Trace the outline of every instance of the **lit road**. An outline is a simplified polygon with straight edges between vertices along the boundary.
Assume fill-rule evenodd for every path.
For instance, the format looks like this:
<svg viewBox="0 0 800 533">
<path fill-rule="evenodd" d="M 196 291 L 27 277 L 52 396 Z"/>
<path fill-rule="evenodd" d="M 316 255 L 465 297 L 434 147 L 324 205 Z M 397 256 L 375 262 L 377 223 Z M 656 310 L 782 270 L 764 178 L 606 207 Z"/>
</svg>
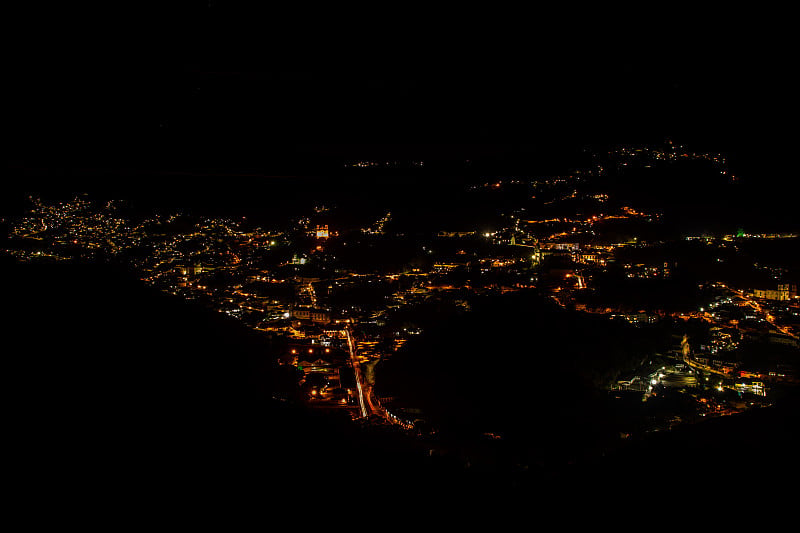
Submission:
<svg viewBox="0 0 800 533">
<path fill-rule="evenodd" d="M 364 396 L 363 377 L 360 369 L 360 365 L 356 358 L 355 351 L 354 342 L 353 342 L 349 327 L 345 327 L 345 332 L 347 339 L 348 347 L 350 355 L 351 365 L 354 371 L 357 390 L 358 392 L 359 402 L 361 417 L 367 417 L 368 413 Z"/>
<path fill-rule="evenodd" d="M 726 377 L 730 377 L 730 375 L 722 371 L 700 363 L 688 358 L 688 356 L 684 356 L 683 360 L 686 364 L 695 369 L 715 374 Z"/>
<path fill-rule="evenodd" d="M 749 306 L 764 316 L 765 319 L 769 324 L 782 333 L 795 339 L 800 339 L 800 338 L 785 327 L 775 323 L 775 320 L 773 316 L 763 309 L 759 303 L 751 299 L 742 292 L 741 291 L 722 285 L 727 289 L 745 300 Z"/>
<path fill-rule="evenodd" d="M 305 290 L 310 298 L 312 307 L 316 308 L 317 304 L 317 300 L 314 288 L 313 287 L 312 283 L 309 282 L 305 287 Z"/>
<path fill-rule="evenodd" d="M 370 415 L 376 415 L 390 423 L 399 425 L 407 429 L 411 429 L 411 425 L 398 419 L 381 406 L 379 401 L 373 396 L 372 386 L 368 385 L 360 368 L 360 364 L 357 359 L 355 347 L 349 327 L 345 327 L 345 332 L 347 340 L 351 363 L 354 371 L 359 400 L 360 413 L 362 418 L 368 417 Z"/>
</svg>

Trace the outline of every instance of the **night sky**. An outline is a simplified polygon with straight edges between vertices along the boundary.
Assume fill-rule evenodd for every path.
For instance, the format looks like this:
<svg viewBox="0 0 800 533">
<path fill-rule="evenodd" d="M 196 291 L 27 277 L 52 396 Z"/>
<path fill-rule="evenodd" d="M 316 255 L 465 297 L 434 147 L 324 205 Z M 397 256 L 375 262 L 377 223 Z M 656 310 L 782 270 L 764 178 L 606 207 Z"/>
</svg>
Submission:
<svg viewBox="0 0 800 533">
<path fill-rule="evenodd" d="M 704 13 L 664 7 L 633 13 L 592 13 L 570 8 L 518 12 L 436 12 L 408 7 L 373 12 L 257 9 L 244 2 L 203 1 L 174 3 L 156 8 L 143 4 L 131 9 L 70 6 L 13 13 L 6 71 L 9 151 L 5 161 L 13 168 L 143 168 L 158 169 L 247 168 L 266 173 L 303 173 L 303 165 L 317 160 L 370 158 L 465 159 L 509 153 L 530 154 L 531 161 L 562 163 L 563 157 L 587 144 L 662 142 L 667 136 L 697 149 L 722 151 L 750 169 L 770 167 L 771 180 L 791 166 L 781 125 L 793 122 L 790 101 L 791 49 L 780 27 L 760 25 L 758 14 Z"/>
</svg>

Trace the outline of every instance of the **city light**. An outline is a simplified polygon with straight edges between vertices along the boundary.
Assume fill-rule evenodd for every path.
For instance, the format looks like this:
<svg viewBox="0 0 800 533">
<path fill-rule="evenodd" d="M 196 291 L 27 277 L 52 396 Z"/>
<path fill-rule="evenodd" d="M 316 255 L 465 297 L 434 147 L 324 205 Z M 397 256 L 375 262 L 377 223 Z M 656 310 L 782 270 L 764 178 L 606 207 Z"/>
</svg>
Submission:
<svg viewBox="0 0 800 533">
<path fill-rule="evenodd" d="M 785 389 L 798 384 L 796 360 L 782 354 L 797 354 L 800 310 L 796 274 L 778 252 L 754 262 L 760 244 L 791 247 L 797 236 L 790 232 L 756 233 L 702 230 L 681 234 L 674 221 L 675 206 L 636 205 L 607 179 L 661 166 L 667 176 L 676 169 L 672 163 L 697 161 L 718 171 L 728 165 L 722 156 L 661 147 L 621 147 L 593 156 L 593 165 L 555 176 L 491 176 L 474 183 L 443 184 L 446 200 L 466 198 L 486 212 L 462 215 L 441 202 L 430 219 L 412 202 L 400 209 L 379 202 L 354 208 L 340 197 L 286 210 L 292 213 L 270 227 L 256 227 L 256 218 L 149 213 L 127 218 L 119 210 L 81 198 L 50 204 L 35 198 L 26 214 L 8 220 L 7 256 L 16 263 L 109 264 L 129 271 L 144 285 L 213 312 L 214 319 L 243 328 L 263 345 L 258 356 L 286 371 L 287 388 L 274 396 L 283 403 L 295 402 L 321 413 L 345 413 L 357 427 L 386 428 L 425 440 L 439 430 L 427 418 L 438 409 L 464 409 L 465 420 L 476 404 L 508 409 L 497 424 L 516 423 L 520 411 L 562 416 L 572 392 L 583 387 L 622 405 L 628 397 L 636 399 L 636 416 L 621 408 L 624 439 L 768 406 Z M 361 161 L 352 168 L 407 168 L 373 161 Z M 398 384 L 382 377 L 410 365 Z M 502 434 L 490 427 L 474 433 L 487 437 Z M 419 194 L 434 195 L 437 185 L 425 185 Z M 469 398 L 464 407 L 446 395 Z M 476 378 L 463 378 L 470 367 Z"/>
</svg>

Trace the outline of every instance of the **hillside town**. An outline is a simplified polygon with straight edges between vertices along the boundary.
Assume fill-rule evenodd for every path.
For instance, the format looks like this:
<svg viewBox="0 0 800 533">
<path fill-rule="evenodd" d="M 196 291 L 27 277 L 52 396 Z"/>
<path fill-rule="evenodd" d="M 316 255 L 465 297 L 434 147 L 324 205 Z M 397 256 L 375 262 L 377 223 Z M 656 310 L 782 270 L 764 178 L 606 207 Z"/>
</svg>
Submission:
<svg viewBox="0 0 800 533">
<path fill-rule="evenodd" d="M 341 217 L 335 206 L 316 204 L 274 227 L 263 227 L 245 218 L 211 217 L 186 213 L 143 213 L 130 209 L 123 200 L 97 200 L 81 194 L 67 201 L 48 202 L 32 195 L 26 215 L 6 222 L 10 231 L 4 254 L 19 262 L 100 261 L 126 266 L 145 284 L 224 314 L 266 335 L 287 340 L 280 363 L 297 369 L 297 386 L 306 404 L 316 409 L 346 411 L 356 419 L 396 425 L 411 430 L 426 414 L 381 393 L 373 371 L 442 318 L 467 314 L 481 297 L 520 292 L 533 293 L 572 313 L 598 316 L 642 330 L 669 334 L 670 343 L 654 352 L 643 352 L 639 366 L 618 369 L 602 383 L 610 394 L 633 394 L 645 401 L 654 395 L 681 394 L 692 398 L 695 411 L 686 420 L 737 413 L 754 406 L 769 405 L 776 391 L 799 384 L 797 360 L 800 312 L 797 271 L 762 250 L 797 249 L 797 233 L 714 233 L 667 235 L 662 212 L 628 203 L 598 185 L 611 166 L 649 168 L 683 160 L 707 162 L 722 179 L 735 181 L 722 155 L 692 153 L 670 143 L 662 147 L 622 147 L 607 153 L 594 166 L 556 177 L 495 177 L 482 183 L 465 185 L 456 194 L 480 197 L 483 202 L 500 206 L 493 223 L 461 221 L 408 232 L 389 208 L 381 216 L 355 225 Z M 655 425 L 672 427 L 680 417 L 668 416 Z M 357 169 L 381 166 L 369 161 L 352 164 Z M 516 198 L 516 206 L 498 199 Z"/>
</svg>

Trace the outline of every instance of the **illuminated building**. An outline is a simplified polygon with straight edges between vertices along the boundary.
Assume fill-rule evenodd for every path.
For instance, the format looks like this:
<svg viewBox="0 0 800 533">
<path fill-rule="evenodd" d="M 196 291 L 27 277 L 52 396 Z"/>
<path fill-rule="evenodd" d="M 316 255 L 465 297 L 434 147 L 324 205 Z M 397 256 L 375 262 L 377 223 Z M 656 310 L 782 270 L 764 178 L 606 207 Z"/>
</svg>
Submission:
<svg viewBox="0 0 800 533">
<path fill-rule="evenodd" d="M 735 384 L 736 392 L 745 393 L 750 393 L 755 394 L 761 396 L 766 396 L 766 389 L 764 386 L 763 382 L 757 381 L 744 381 Z"/>
<path fill-rule="evenodd" d="M 553 244 L 553 248 L 560 251 L 578 251 L 579 247 L 579 243 L 565 242 L 560 243 Z"/>
<path fill-rule="evenodd" d="M 458 269 L 458 268 L 465 267 L 467 263 L 459 262 L 460 263 L 452 262 L 435 262 L 432 269 L 433 273 L 438 273 L 451 272 Z"/>
<path fill-rule="evenodd" d="M 464 238 L 476 235 L 476 231 L 441 231 L 437 233 L 437 237 L 452 238 Z"/>
<path fill-rule="evenodd" d="M 312 308 L 310 307 L 295 307 L 292 311 L 292 318 L 299 320 L 306 320 L 322 324 L 327 324 L 331 322 L 330 313 L 328 310 Z"/>
<path fill-rule="evenodd" d="M 770 300 L 785 301 L 789 300 L 790 295 L 789 284 L 779 284 L 776 289 L 754 289 L 753 294 L 756 298 L 768 299 Z"/>
<path fill-rule="evenodd" d="M 646 324 L 654 324 L 658 322 L 659 318 L 657 315 L 642 312 L 638 313 L 627 314 L 623 317 L 630 323 L 635 325 Z"/>
</svg>

